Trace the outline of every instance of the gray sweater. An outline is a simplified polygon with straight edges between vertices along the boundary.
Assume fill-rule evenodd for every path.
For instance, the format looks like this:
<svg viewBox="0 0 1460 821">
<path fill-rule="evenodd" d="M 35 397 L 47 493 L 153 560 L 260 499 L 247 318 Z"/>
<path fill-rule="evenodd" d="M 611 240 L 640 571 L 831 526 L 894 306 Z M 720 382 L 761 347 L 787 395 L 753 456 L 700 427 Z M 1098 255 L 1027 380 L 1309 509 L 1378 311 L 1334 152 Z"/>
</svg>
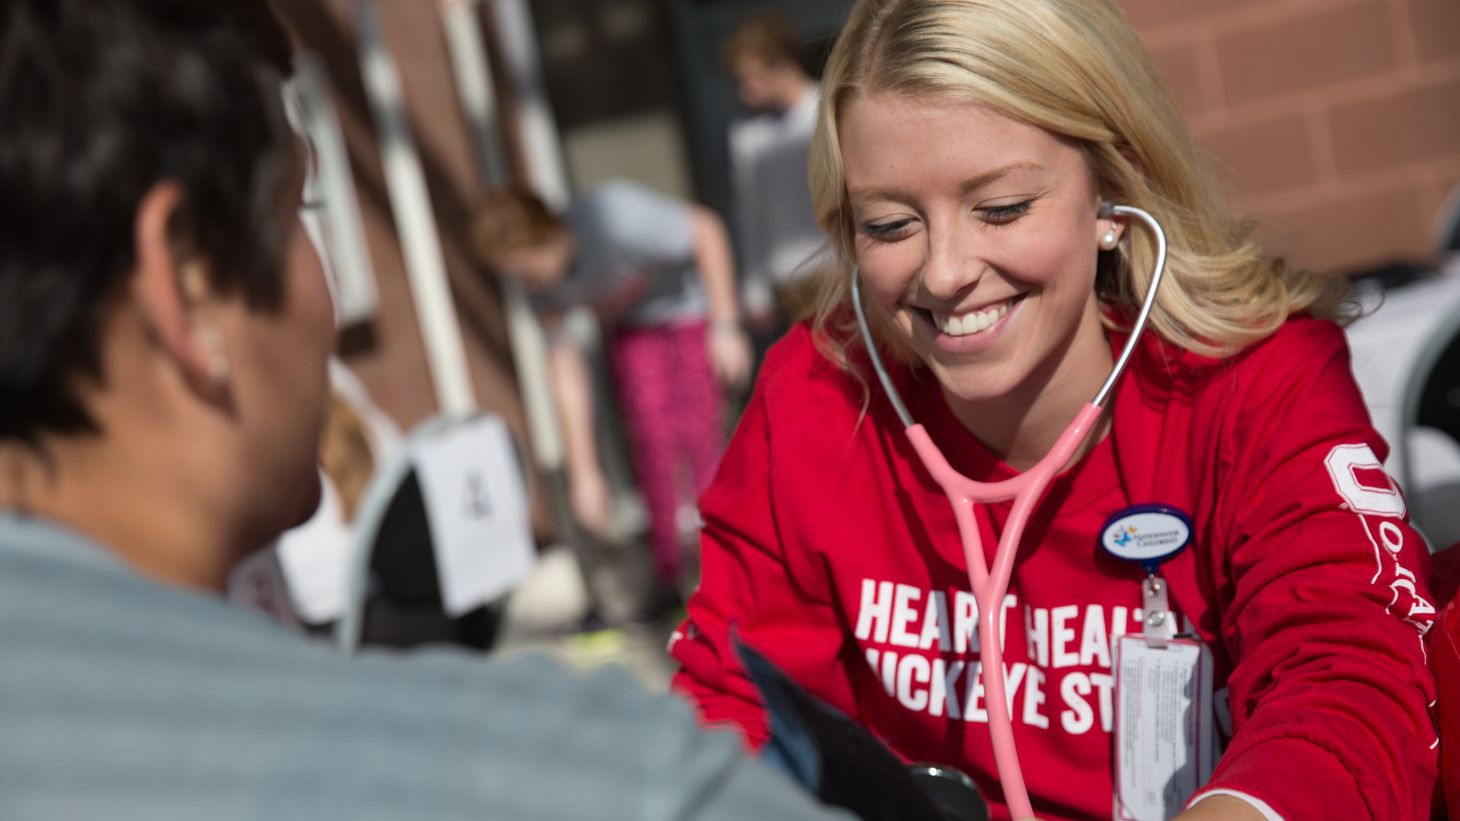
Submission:
<svg viewBox="0 0 1460 821">
<path fill-rule="evenodd" d="M 228 820 L 345 819 L 810 819 L 835 817 L 776 774 L 742 755 L 734 736 L 699 732 L 689 709 L 671 697 L 651 697 L 617 669 L 584 678 L 538 656 L 490 660 L 442 651 L 345 657 L 213 598 L 156 584 L 133 573 L 100 547 L 67 530 L 0 512 L 0 819 Z"/>
</svg>

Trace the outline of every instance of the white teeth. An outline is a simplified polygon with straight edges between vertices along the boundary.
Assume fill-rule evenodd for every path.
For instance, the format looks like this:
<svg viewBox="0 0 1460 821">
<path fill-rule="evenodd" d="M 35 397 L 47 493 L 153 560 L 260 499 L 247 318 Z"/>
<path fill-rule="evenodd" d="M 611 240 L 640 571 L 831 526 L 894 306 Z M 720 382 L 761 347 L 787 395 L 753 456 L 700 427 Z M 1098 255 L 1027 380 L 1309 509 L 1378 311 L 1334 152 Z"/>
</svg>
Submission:
<svg viewBox="0 0 1460 821">
<path fill-rule="evenodd" d="M 961 315 L 952 315 L 935 312 L 931 314 L 935 325 L 941 332 L 951 336 L 965 336 L 983 331 L 997 323 L 1009 310 L 1012 304 L 1012 300 L 982 311 L 969 312 Z"/>
</svg>

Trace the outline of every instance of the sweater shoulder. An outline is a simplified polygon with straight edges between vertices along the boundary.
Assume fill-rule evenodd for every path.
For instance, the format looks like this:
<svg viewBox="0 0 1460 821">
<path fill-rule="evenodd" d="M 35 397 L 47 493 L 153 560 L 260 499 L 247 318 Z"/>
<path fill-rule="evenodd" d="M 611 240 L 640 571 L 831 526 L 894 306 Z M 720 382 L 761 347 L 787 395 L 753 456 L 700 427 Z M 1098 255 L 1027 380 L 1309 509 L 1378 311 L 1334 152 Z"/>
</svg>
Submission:
<svg viewBox="0 0 1460 821">
<path fill-rule="evenodd" d="M 879 426 L 886 400 L 867 367 L 865 353 L 854 348 L 850 369 L 833 360 L 819 347 L 809 323 L 803 322 L 796 325 L 767 352 L 757 379 L 755 400 L 760 406 L 771 439 L 794 444 L 796 451 L 802 452 L 820 442 L 839 451 L 858 431 Z"/>
</svg>

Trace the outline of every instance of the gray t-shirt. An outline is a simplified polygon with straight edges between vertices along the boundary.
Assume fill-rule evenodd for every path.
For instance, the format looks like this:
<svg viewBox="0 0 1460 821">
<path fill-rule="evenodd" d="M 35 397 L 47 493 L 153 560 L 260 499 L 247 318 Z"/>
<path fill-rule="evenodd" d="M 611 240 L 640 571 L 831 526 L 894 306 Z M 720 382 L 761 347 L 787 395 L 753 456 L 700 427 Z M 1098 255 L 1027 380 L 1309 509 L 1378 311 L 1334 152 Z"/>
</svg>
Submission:
<svg viewBox="0 0 1460 821">
<path fill-rule="evenodd" d="M 66 529 L 0 512 L 0 817 L 9 821 L 106 818 L 115 821 L 370 821 L 482 819 L 841 819 L 760 763 L 746 758 L 732 735 L 699 731 L 688 707 L 672 697 L 650 697 L 621 670 L 581 676 L 537 655 L 491 659 L 444 651 L 347 657 L 212 597 L 153 583 L 120 564 L 109 552 Z"/>
<path fill-rule="evenodd" d="M 577 197 L 564 216 L 577 244 L 577 253 L 563 285 L 539 300 L 539 306 L 562 312 L 572 307 L 622 301 L 628 304 L 616 321 L 627 326 L 646 327 L 677 324 L 702 318 L 706 312 L 706 303 L 695 258 L 695 247 L 688 205 L 631 182 L 611 180 Z"/>
</svg>

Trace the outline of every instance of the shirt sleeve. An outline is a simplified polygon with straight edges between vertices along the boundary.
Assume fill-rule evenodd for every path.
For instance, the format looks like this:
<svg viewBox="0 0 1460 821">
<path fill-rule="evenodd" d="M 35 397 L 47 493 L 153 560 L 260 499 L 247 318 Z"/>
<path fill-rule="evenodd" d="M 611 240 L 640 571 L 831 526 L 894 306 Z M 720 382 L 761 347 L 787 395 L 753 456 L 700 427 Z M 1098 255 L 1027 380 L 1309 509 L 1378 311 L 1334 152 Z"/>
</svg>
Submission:
<svg viewBox="0 0 1460 821">
<path fill-rule="evenodd" d="M 742 275 L 742 299 L 748 313 L 759 313 L 771 309 L 774 300 L 767 262 L 768 252 L 761 210 L 762 200 L 765 195 L 757 186 L 757 155 L 751 130 L 753 122 L 741 121 L 732 125 L 728 136 L 734 204 L 734 223 Z"/>
<path fill-rule="evenodd" d="M 670 654 L 681 665 L 672 685 L 697 703 L 703 721 L 710 724 L 732 724 L 739 728 L 751 746 L 760 747 L 770 735 L 765 712 L 758 694 L 729 640 L 733 629 L 743 643 L 759 651 L 809 691 L 850 715 L 853 701 L 843 658 L 846 634 L 825 584 L 803 565 L 800 573 L 793 571 L 794 558 L 785 556 L 774 517 L 773 445 L 767 410 L 767 383 L 774 378 L 775 365 L 769 360 L 712 484 L 702 498 L 701 585 L 689 601 L 687 619 L 670 639 Z"/>
<path fill-rule="evenodd" d="M 1241 385 L 1219 447 L 1230 467 L 1219 507 L 1216 543 L 1229 546 L 1224 557 L 1230 589 L 1223 592 L 1222 637 L 1235 663 L 1228 686 L 1234 736 L 1207 789 L 1232 791 L 1253 797 L 1284 818 L 1426 818 L 1436 773 L 1435 732 L 1427 709 L 1435 696 L 1422 641 L 1434 617 L 1425 579 L 1426 542 L 1407 520 L 1403 497 L 1380 465 L 1386 448 L 1370 423 L 1352 375 L 1341 332 L 1327 323 L 1306 323 L 1296 342 L 1262 361 L 1245 363 L 1251 384 Z"/>
</svg>

